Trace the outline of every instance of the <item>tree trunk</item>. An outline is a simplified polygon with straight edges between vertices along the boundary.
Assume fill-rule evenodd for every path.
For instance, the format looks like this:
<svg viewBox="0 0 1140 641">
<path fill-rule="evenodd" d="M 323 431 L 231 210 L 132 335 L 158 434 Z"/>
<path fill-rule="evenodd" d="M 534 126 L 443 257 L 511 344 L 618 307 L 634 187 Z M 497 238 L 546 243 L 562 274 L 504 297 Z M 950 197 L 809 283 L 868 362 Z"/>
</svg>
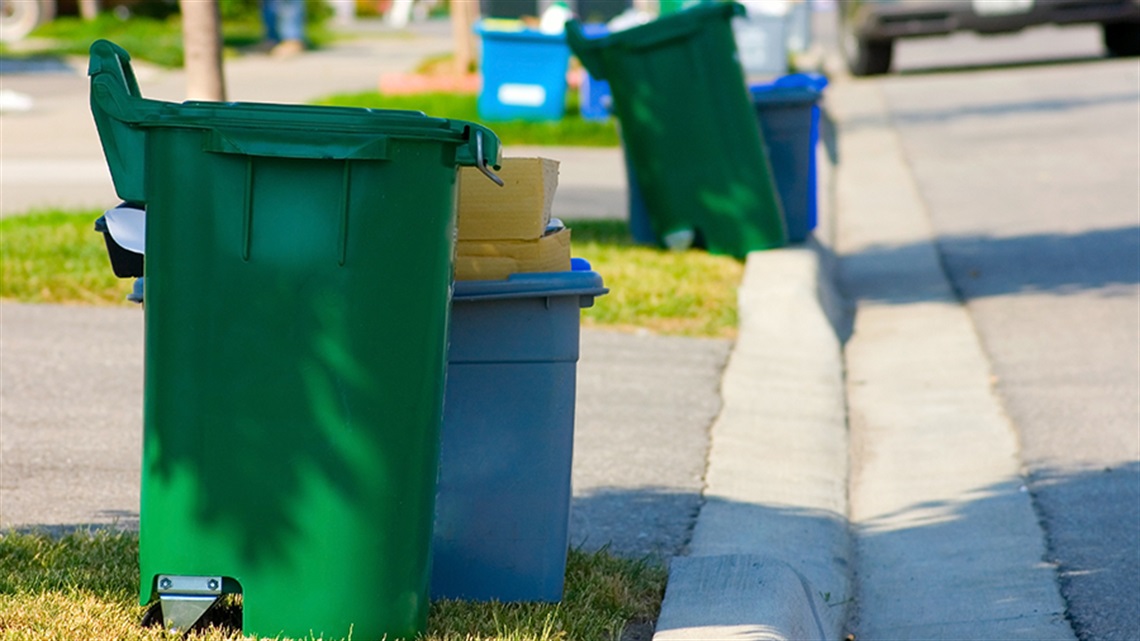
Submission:
<svg viewBox="0 0 1140 641">
<path fill-rule="evenodd" d="M 100 8 L 100 0 L 79 0 L 79 8 L 81 17 L 85 20 L 94 20 L 98 15 Z"/>
<path fill-rule="evenodd" d="M 479 13 L 479 5 L 478 0 L 453 0 L 450 4 L 450 11 L 454 48 L 454 62 L 457 75 L 466 75 L 470 71 L 472 64 L 475 60 L 476 42 L 472 30 Z"/>
<path fill-rule="evenodd" d="M 218 0 L 180 0 L 182 23 L 187 93 L 187 100 L 224 101 L 226 93 L 223 73 L 221 23 Z"/>
</svg>

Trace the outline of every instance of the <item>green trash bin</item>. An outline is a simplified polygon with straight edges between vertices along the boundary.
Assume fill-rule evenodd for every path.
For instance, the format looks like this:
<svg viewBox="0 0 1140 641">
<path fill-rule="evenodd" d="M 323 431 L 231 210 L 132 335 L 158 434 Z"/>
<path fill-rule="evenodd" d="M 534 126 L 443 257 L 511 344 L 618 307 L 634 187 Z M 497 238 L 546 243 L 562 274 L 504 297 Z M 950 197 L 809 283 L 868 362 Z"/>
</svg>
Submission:
<svg viewBox="0 0 1140 641">
<path fill-rule="evenodd" d="M 146 205 L 144 436 L 140 518 L 141 603 L 158 596 L 165 622 L 184 628 L 221 592 L 242 593 L 243 632 L 260 636 L 368 640 L 411 638 L 426 627 L 453 254 L 457 165 L 497 165 L 499 141 L 491 131 L 472 123 L 432 118 L 416 112 L 238 103 L 169 103 L 142 99 L 125 50 L 101 40 L 90 47 L 91 106 L 116 189 L 122 199 Z"/>
<path fill-rule="evenodd" d="M 738 58 L 730 20 L 744 10 L 736 3 L 707 3 L 664 16 L 650 23 L 600 38 L 585 38 L 581 24 L 572 20 L 566 26 L 567 42 L 593 77 L 610 81 L 614 109 L 620 121 L 623 142 L 634 171 L 657 240 L 669 246 L 685 246 L 690 239 L 714 252 L 743 258 L 749 251 L 781 246 L 788 242 L 781 207 L 763 141 Z"/>
</svg>

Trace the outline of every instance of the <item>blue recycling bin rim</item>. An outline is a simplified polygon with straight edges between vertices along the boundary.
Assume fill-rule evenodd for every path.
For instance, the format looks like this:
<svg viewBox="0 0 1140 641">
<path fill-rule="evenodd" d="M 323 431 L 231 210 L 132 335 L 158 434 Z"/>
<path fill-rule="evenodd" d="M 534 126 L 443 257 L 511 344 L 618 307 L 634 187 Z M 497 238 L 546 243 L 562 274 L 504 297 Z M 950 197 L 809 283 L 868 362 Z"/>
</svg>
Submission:
<svg viewBox="0 0 1140 641">
<path fill-rule="evenodd" d="M 754 84 L 749 87 L 752 100 L 756 104 L 770 104 L 813 103 L 819 101 L 823 90 L 828 84 L 827 78 L 819 74 L 796 73 L 783 76 L 770 83 Z"/>
<path fill-rule="evenodd" d="M 475 24 L 474 32 L 485 38 L 504 40 L 526 41 L 552 43 L 562 43 L 566 42 L 565 31 L 554 34 L 544 33 L 538 30 L 520 26 L 519 28 L 501 28 L 493 21 L 489 23 L 482 20 Z"/>
<path fill-rule="evenodd" d="M 573 258 L 571 271 L 513 274 L 503 280 L 455 281 L 453 295 L 453 302 L 497 300 L 560 296 L 580 296 L 589 298 L 589 303 L 581 306 L 588 307 L 592 302 L 592 297 L 604 295 L 609 291 L 604 285 L 601 275 L 592 270 L 588 262 L 579 258 Z"/>
</svg>

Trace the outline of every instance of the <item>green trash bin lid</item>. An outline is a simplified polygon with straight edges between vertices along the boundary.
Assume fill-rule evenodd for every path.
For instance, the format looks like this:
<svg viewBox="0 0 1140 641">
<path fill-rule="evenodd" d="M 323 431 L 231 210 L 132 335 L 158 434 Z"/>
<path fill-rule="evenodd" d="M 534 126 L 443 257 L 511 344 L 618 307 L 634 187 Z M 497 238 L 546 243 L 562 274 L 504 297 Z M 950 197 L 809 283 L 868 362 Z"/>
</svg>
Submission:
<svg viewBox="0 0 1140 641">
<path fill-rule="evenodd" d="M 734 2 L 716 2 L 699 4 L 689 8 L 662 16 L 646 24 L 625 30 L 613 32 L 606 36 L 598 38 L 589 38 L 584 35 L 582 24 L 575 19 L 566 23 L 566 39 L 572 51 L 593 77 L 604 80 L 609 80 L 601 58 L 603 50 L 614 48 L 634 50 L 659 46 L 674 40 L 688 38 L 703 28 L 706 22 L 712 20 L 725 20 L 747 13 L 743 6 Z"/>
<path fill-rule="evenodd" d="M 166 127 L 203 129 L 206 133 L 205 149 L 213 152 L 289 158 L 387 160 L 389 143 L 394 140 L 434 141 L 456 146 L 456 164 L 480 167 L 492 177 L 487 167 L 499 168 L 501 148 L 497 135 L 484 126 L 466 121 L 431 117 L 417 111 L 256 103 L 191 101 L 174 103 L 142 98 L 127 52 L 116 44 L 101 39 L 91 45 L 88 74 L 91 82 L 91 108 L 118 195 L 125 200 L 143 203 L 146 129 Z"/>
</svg>

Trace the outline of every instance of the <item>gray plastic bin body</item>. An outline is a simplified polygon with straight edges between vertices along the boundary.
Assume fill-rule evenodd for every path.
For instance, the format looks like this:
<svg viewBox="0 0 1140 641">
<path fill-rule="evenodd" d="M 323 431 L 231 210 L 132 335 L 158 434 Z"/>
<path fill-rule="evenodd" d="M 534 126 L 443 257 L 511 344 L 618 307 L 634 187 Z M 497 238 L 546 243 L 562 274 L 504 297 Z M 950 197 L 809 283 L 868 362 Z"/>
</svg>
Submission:
<svg viewBox="0 0 1140 641">
<path fill-rule="evenodd" d="M 592 306 L 594 297 L 606 293 L 600 276 L 577 258 L 574 271 L 539 274 L 517 274 L 506 280 L 456 282 L 453 301 L 433 550 L 432 598 L 513 601 L 557 601 L 561 599 L 567 553 L 577 360 L 579 356 L 579 309 Z"/>
</svg>

